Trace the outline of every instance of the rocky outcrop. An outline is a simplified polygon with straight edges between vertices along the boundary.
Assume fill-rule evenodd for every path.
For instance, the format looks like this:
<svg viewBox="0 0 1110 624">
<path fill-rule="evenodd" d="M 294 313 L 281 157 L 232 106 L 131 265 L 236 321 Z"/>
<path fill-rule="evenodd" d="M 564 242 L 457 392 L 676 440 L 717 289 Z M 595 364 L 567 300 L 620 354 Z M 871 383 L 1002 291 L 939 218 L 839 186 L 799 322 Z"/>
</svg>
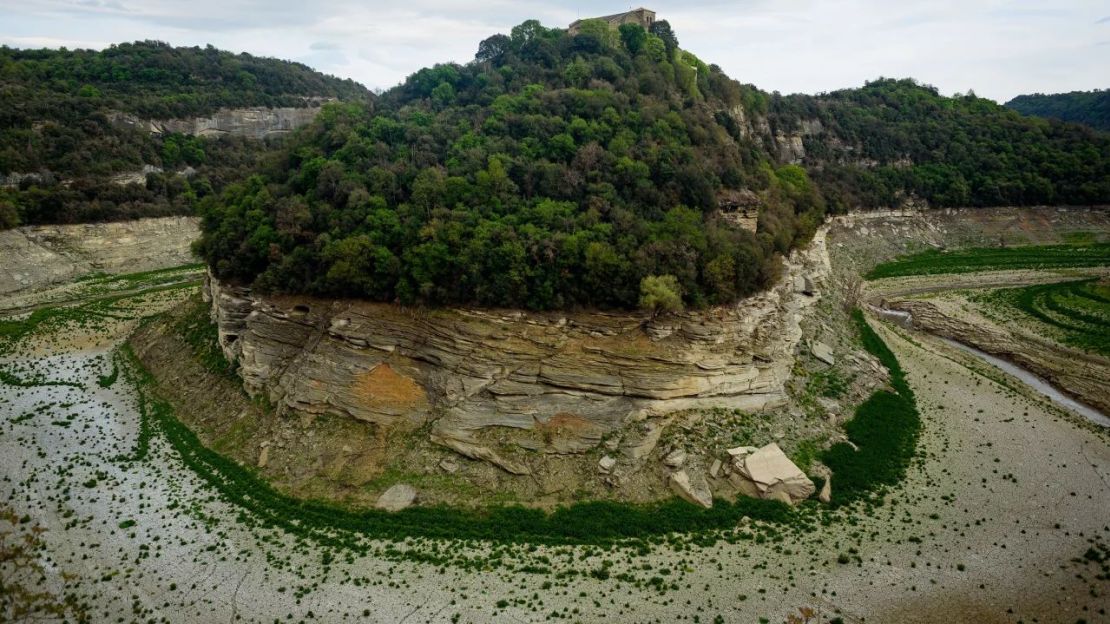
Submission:
<svg viewBox="0 0 1110 624">
<path fill-rule="evenodd" d="M 72 279 L 92 272 L 127 273 L 176 266 L 195 261 L 189 247 L 199 234 L 197 218 L 188 217 L 165 217 L 124 222 L 69 225 L 30 226 L 0 232 L 0 295 L 7 295 Z"/>
<path fill-rule="evenodd" d="M 746 495 L 766 499 L 779 500 L 788 504 L 795 504 L 812 496 L 816 489 L 814 484 L 801 469 L 790 460 L 776 443 L 772 443 L 758 449 L 742 448 L 730 450 L 733 471 L 729 477 L 738 490 Z"/>
<path fill-rule="evenodd" d="M 430 423 L 432 439 L 469 457 L 487 460 L 514 474 L 527 474 L 527 468 L 504 458 L 494 450 L 493 433 L 502 441 L 514 431 L 535 433 L 528 448 L 542 453 L 575 453 L 597 446 L 604 436 L 633 422 L 644 421 L 642 441 L 631 435 L 626 455 L 633 458 L 650 453 L 661 429 L 649 424 L 655 416 L 692 407 L 721 406 L 757 411 L 782 405 L 799 341 L 801 316 L 819 297 L 794 291 L 794 278 L 801 274 L 820 285 L 828 268 L 822 228 L 811 246 L 786 263 L 786 274 L 774 288 L 735 305 L 653 319 L 634 313 L 528 313 L 517 311 L 458 309 L 421 310 L 361 301 L 259 296 L 209 280 L 207 285 L 221 345 L 230 360 L 236 361 L 248 394 L 265 397 L 280 409 L 310 414 L 339 414 L 389 428 L 415 429 Z"/>
<path fill-rule="evenodd" d="M 778 160 L 785 163 L 796 164 L 800 163 L 806 158 L 806 151 L 804 145 L 804 137 L 820 134 L 823 130 L 823 126 L 818 119 L 802 120 L 798 129 L 791 132 L 777 132 L 774 136 L 774 143 Z"/>
<path fill-rule="evenodd" d="M 261 139 L 269 136 L 288 133 L 311 122 L 321 110 L 319 106 L 306 107 L 221 109 L 211 116 L 182 119 L 159 120 L 143 119 L 129 114 L 117 112 L 108 115 L 113 124 L 156 134 L 176 133 L 197 136 L 217 136 L 230 135 Z"/>
<path fill-rule="evenodd" d="M 1030 371 L 1105 413 L 1110 413 L 1110 396 L 1106 391 L 1110 386 L 1110 360 L 1104 357 L 1071 349 L 1052 341 L 1032 335 L 1015 324 L 1003 326 L 954 303 L 943 300 L 910 300 L 891 302 L 890 307 L 909 313 L 913 327 L 975 347 L 990 354 L 1004 358 Z"/>
</svg>

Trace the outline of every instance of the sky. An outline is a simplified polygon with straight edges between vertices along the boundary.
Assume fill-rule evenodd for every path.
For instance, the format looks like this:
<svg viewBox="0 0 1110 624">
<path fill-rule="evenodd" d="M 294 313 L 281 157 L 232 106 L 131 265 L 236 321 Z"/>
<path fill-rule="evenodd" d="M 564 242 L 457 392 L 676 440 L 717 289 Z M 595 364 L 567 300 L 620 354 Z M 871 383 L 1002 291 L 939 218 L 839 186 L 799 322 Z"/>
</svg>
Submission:
<svg viewBox="0 0 1110 624">
<path fill-rule="evenodd" d="M 719 64 L 729 76 L 769 91 L 815 93 L 856 86 L 877 77 L 912 78 L 936 86 L 943 94 L 973 92 L 1003 102 L 1018 94 L 1110 88 L 1110 0 L 715 0 L 651 1 L 646 6 L 670 22 L 682 46 L 706 62 Z M 326 73 L 355 80 L 371 88 L 390 88 L 418 69 L 440 62 L 468 62 L 482 39 L 533 17 L 548 26 L 564 27 L 575 19 L 619 12 L 638 6 L 615 2 L 541 2 L 530 0 L 394 0 L 387 2 L 363 0 L 0 0 L 0 43 L 16 47 L 102 48 L 117 42 L 154 39 L 177 45 L 213 45 L 222 49 L 299 61 Z"/>
</svg>

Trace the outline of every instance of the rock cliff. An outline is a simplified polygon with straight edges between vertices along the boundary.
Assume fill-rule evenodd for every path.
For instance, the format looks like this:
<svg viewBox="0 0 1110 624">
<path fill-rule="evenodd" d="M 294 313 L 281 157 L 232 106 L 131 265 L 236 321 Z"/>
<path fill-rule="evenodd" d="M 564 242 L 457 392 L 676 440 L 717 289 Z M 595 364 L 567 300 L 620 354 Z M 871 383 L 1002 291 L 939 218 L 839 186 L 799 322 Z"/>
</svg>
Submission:
<svg viewBox="0 0 1110 624">
<path fill-rule="evenodd" d="M 194 262 L 189 246 L 198 235 L 198 219 L 191 217 L 166 217 L 111 223 L 35 226 L 28 226 L 0 232 L 0 295 L 7 295 L 27 289 L 38 288 L 95 272 L 127 273 L 175 266 Z"/>
<path fill-rule="evenodd" d="M 306 107 L 222 109 L 211 116 L 182 119 L 158 120 L 143 119 L 126 113 L 113 113 L 110 118 L 114 124 L 138 129 L 155 134 L 176 133 L 199 136 L 211 136 L 234 135 L 260 139 L 277 134 L 285 134 L 311 122 L 320 111 L 320 107 Z"/>
<path fill-rule="evenodd" d="M 710 405 L 756 411 L 782 405 L 801 334 L 800 317 L 819 297 L 795 286 L 798 276 L 821 285 L 828 268 L 823 228 L 807 250 L 794 254 L 776 287 L 735 305 L 651 320 L 640 314 L 582 313 L 565 314 L 463 309 L 409 310 L 394 305 L 357 301 L 261 296 L 208 279 L 207 289 L 224 353 L 237 364 L 248 394 L 266 397 L 280 409 L 310 414 L 340 414 L 388 428 L 414 429 L 428 424 L 432 439 L 469 457 L 488 460 L 510 472 L 524 473 L 527 469 L 503 458 L 483 440 L 487 430 L 530 432 L 536 451 L 556 453 L 583 452 L 626 424 L 671 411 Z M 642 451 L 643 440 L 629 439 L 630 449 Z"/>
</svg>

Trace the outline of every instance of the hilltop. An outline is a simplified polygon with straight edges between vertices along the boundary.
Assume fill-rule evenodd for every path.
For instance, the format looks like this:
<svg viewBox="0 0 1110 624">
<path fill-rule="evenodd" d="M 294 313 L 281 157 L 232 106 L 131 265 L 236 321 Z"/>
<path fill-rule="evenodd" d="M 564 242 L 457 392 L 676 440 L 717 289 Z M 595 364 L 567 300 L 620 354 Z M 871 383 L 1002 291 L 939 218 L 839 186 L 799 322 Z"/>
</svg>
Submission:
<svg viewBox="0 0 1110 624">
<path fill-rule="evenodd" d="M 911 80 L 878 80 L 863 87 L 816 96 L 779 96 L 739 83 L 682 48 L 666 20 L 614 26 L 597 19 L 575 22 L 574 34 L 530 21 L 482 41 L 474 60 L 466 65 L 446 64 L 420 70 L 382 96 L 374 109 L 337 105 L 286 146 L 280 163 L 202 205 L 205 233 L 198 248 L 218 277 L 272 291 L 439 305 L 464 304 L 542 309 L 573 307 L 673 309 L 732 302 L 765 286 L 776 271 L 776 258 L 807 239 L 826 212 L 922 200 L 936 206 L 1110 202 L 1110 139 L 1082 127 L 1031 119 L 973 95 L 949 98 Z"/>
<path fill-rule="evenodd" d="M 1023 114 L 1083 124 L 1104 132 L 1110 131 L 1110 90 L 1074 91 L 1069 93 L 1020 95 L 1006 102 L 1006 106 Z"/>
<path fill-rule="evenodd" d="M 287 145 L 280 165 L 202 205 L 205 232 L 199 248 L 218 276 L 272 290 L 439 304 L 471 303 L 539 309 L 566 307 L 669 307 L 726 303 L 762 288 L 775 273 L 775 257 L 808 238 L 822 218 L 825 204 L 801 167 L 779 165 L 741 123 L 746 99 L 763 98 L 681 48 L 665 22 L 656 22 L 651 33 L 632 23 L 615 30 L 599 20 L 586 20 L 574 36 L 531 20 L 482 42 L 473 63 L 424 68 L 381 97 L 374 110 L 336 105 Z M 734 221 L 741 208 L 759 204 L 759 233 Z"/>
</svg>

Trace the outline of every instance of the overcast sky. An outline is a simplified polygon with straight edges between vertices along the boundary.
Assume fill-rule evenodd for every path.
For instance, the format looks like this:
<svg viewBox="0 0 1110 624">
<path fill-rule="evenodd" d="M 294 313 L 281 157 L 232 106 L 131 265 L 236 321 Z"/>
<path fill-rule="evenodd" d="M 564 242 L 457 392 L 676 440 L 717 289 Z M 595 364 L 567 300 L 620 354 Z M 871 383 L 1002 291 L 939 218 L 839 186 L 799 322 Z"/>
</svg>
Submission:
<svg viewBox="0 0 1110 624">
<path fill-rule="evenodd" d="M 670 22 L 684 48 L 721 67 L 734 78 L 770 91 L 813 93 L 855 86 L 875 77 L 912 77 L 938 87 L 944 95 L 973 89 L 978 95 L 1004 101 L 1018 94 L 1110 88 L 1110 0 L 735 0 L 652 1 L 648 6 Z M 352 78 L 372 88 L 388 88 L 419 68 L 439 62 L 471 60 L 480 40 L 530 18 L 562 28 L 574 19 L 624 11 L 631 6 L 620 2 L 553 2 L 494 0 L 393 0 L 388 2 L 333 0 L 0 0 L 0 43 L 18 47 L 102 47 L 118 42 L 153 38 L 177 45 L 205 45 L 300 61 L 327 73 Z"/>
</svg>

